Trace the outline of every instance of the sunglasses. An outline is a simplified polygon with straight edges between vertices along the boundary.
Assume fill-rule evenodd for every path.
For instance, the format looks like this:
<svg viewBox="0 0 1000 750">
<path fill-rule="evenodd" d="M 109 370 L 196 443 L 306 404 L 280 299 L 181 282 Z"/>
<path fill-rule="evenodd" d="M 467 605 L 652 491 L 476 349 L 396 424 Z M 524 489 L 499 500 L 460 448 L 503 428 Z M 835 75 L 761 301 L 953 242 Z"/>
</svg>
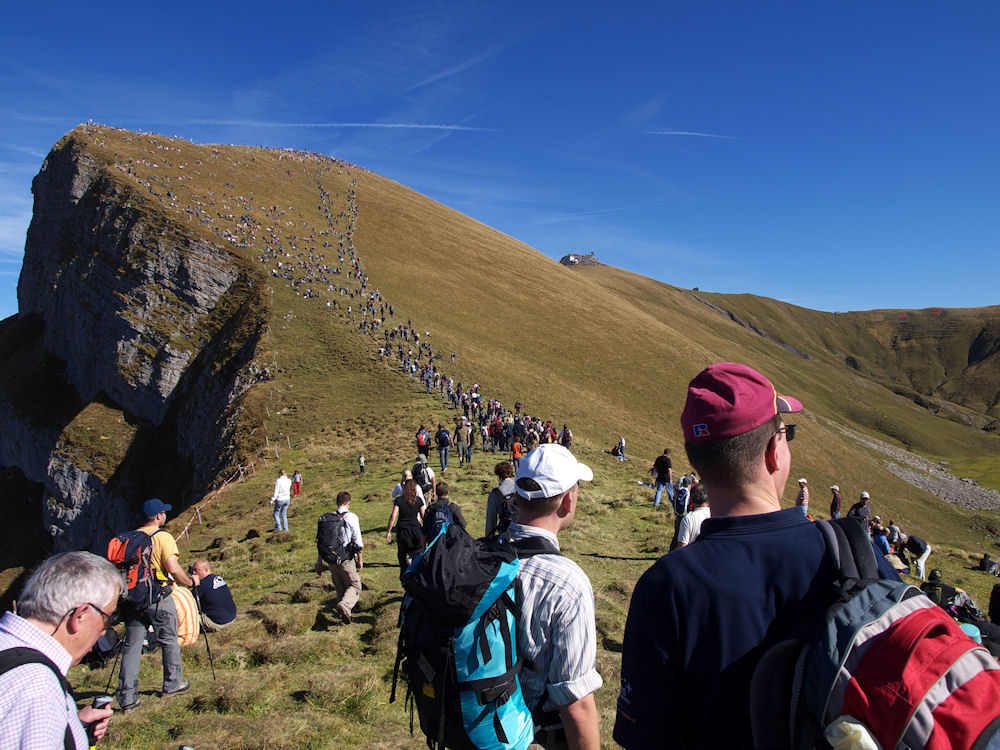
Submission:
<svg viewBox="0 0 1000 750">
<path fill-rule="evenodd" d="M 794 440 L 796 432 L 796 424 L 783 424 L 776 432 L 775 434 L 784 433 L 787 441 L 789 442 Z"/>
</svg>

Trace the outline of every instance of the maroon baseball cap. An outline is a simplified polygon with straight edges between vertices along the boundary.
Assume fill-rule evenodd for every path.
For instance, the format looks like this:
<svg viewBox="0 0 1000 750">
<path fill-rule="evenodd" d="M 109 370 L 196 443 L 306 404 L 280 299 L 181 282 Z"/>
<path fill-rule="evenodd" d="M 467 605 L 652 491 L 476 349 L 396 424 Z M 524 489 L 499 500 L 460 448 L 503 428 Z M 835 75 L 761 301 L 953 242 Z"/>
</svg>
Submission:
<svg viewBox="0 0 1000 750">
<path fill-rule="evenodd" d="M 777 414 L 799 412 L 804 408 L 799 401 L 790 397 L 778 395 L 769 380 L 757 371 L 745 365 L 733 363 L 716 363 L 706 368 L 690 382 L 685 407 L 680 418 L 685 441 L 698 442 L 722 439 L 746 433 L 762 425 Z"/>
</svg>

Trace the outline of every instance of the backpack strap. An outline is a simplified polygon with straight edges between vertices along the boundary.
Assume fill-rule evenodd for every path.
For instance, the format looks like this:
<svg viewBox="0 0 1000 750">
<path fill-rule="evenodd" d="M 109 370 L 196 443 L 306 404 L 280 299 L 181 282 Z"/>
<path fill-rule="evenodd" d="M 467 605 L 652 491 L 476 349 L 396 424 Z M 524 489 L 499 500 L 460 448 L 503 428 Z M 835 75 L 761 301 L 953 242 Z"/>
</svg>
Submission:
<svg viewBox="0 0 1000 750">
<path fill-rule="evenodd" d="M 0 651 L 0 675 L 20 666 L 34 663 L 41 664 L 49 668 L 57 678 L 65 694 L 71 696 L 71 688 L 67 679 L 59 670 L 52 660 L 36 649 L 28 647 L 16 647 Z M 67 723 L 64 739 L 64 749 L 69 750 L 75 750 L 76 744 L 70 727 Z"/>
<path fill-rule="evenodd" d="M 829 525 L 838 536 L 838 545 L 841 551 L 839 557 L 841 571 L 850 577 L 855 577 L 866 582 L 876 581 L 879 577 L 876 555 L 871 540 L 862 523 L 854 518 L 842 518 L 831 521 Z"/>
<path fill-rule="evenodd" d="M 538 536 L 529 536 L 513 541 L 510 543 L 515 549 L 519 558 L 523 559 L 540 554 L 545 554 L 562 555 L 560 551 L 554 544 L 544 537 Z"/>
</svg>

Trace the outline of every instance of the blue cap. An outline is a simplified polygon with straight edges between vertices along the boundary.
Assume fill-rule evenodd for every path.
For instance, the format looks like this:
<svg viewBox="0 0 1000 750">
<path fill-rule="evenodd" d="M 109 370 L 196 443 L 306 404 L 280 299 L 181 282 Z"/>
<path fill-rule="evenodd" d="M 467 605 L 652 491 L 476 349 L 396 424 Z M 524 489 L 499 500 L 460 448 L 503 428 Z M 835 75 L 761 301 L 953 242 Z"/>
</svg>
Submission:
<svg viewBox="0 0 1000 750">
<path fill-rule="evenodd" d="M 143 502 L 142 511 L 146 518 L 152 518 L 162 512 L 170 511 L 172 506 L 164 503 L 158 499 L 154 498 Z"/>
</svg>

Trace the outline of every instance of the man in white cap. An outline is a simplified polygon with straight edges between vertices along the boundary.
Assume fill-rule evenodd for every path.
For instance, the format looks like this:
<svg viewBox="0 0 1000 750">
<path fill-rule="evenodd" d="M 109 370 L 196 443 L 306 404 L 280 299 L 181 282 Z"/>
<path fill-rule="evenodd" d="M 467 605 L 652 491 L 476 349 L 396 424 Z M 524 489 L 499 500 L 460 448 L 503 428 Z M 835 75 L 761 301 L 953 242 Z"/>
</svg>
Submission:
<svg viewBox="0 0 1000 750">
<path fill-rule="evenodd" d="M 796 497 L 795 505 L 801 510 L 803 515 L 808 516 L 809 494 L 806 478 L 801 478 L 798 480 L 799 490 Z"/>
<path fill-rule="evenodd" d="M 838 485 L 832 485 L 830 488 L 832 494 L 830 510 L 831 519 L 837 519 L 841 517 L 842 499 Z"/>
<path fill-rule="evenodd" d="M 868 532 L 871 520 L 871 512 L 870 495 L 868 491 L 863 491 L 860 495 L 859 501 L 852 506 L 847 513 L 847 517 L 854 517 L 864 524 L 865 530 Z"/>
<path fill-rule="evenodd" d="M 514 542 L 535 542 L 551 549 L 550 553 L 534 554 L 521 560 L 523 629 L 519 634 L 519 653 L 535 664 L 535 669 L 522 671 L 520 678 L 525 701 L 535 716 L 536 728 L 535 742 L 547 748 L 595 749 L 600 747 L 598 715 L 593 693 L 602 686 L 602 678 L 596 670 L 596 630 L 593 591 L 588 577 L 579 566 L 559 553 L 558 533 L 571 524 L 576 511 L 580 481 L 593 480 L 593 470 L 578 461 L 570 451 L 558 444 L 542 444 L 521 459 L 515 479 L 519 520 L 509 526 L 508 536 Z"/>
</svg>

